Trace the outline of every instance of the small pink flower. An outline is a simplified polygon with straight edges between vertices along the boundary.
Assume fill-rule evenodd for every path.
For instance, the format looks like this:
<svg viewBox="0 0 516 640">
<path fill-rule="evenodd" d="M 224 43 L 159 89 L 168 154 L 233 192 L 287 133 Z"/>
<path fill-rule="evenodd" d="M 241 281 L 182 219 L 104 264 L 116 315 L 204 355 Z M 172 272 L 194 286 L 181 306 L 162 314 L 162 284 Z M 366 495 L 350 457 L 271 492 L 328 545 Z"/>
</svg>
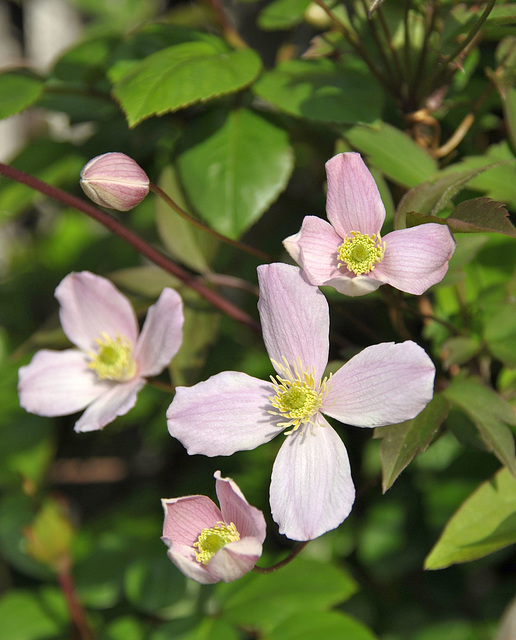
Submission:
<svg viewBox="0 0 516 640">
<path fill-rule="evenodd" d="M 215 583 L 220 581 L 229 582 L 236 580 L 252 569 L 261 555 L 266 532 L 265 520 L 262 512 L 248 503 L 236 483 L 229 478 L 221 478 L 219 470 L 213 475 L 216 479 L 216 490 L 220 505 L 220 509 L 206 496 L 197 495 L 165 500 L 162 500 L 165 516 L 162 539 L 168 547 L 168 556 L 172 561 L 186 576 L 203 584 Z"/>
<path fill-rule="evenodd" d="M 138 205 L 147 195 L 149 191 L 149 179 L 141 167 L 131 157 L 119 152 L 110 152 L 95 157 L 88 162 L 81 171 L 80 185 L 85 193 L 92 201 L 101 206 L 122 211 L 127 211 Z"/>
<path fill-rule="evenodd" d="M 99 430 L 117 417 L 126 413 L 134 406 L 138 392 L 146 383 L 145 378 L 159 374 L 169 363 L 181 345 L 183 319 L 182 302 L 178 292 L 165 288 L 156 304 L 150 307 L 141 334 L 132 304 L 107 279 L 85 271 L 67 275 L 57 288 L 55 294 L 60 304 L 60 319 L 65 334 L 78 348 L 61 351 L 43 350 L 36 353 L 29 365 L 20 368 L 18 388 L 21 406 L 29 412 L 48 417 L 67 415 L 88 408 L 74 426 L 77 432 Z"/>
<path fill-rule="evenodd" d="M 385 209 L 373 177 L 362 160 L 360 154 L 348 152 L 336 155 L 326 163 L 328 185 L 327 200 L 327 214 L 329 223 L 316 216 L 306 216 L 298 233 L 285 239 L 283 243 L 290 255 L 302 268 L 310 283 L 317 286 L 325 285 L 334 287 L 338 292 L 351 296 L 363 295 L 375 290 L 383 284 L 388 284 L 402 291 L 419 295 L 443 278 L 448 268 L 448 263 L 455 249 L 455 243 L 449 229 L 444 225 L 430 223 L 389 233 L 383 238 L 380 233 L 385 217 Z"/>
<path fill-rule="evenodd" d="M 322 415 L 325 414 L 347 424 L 363 427 L 374 427 L 397 423 L 415 417 L 432 398 L 435 369 L 433 363 L 421 347 L 410 340 L 401 344 L 385 343 L 366 348 L 329 377 L 324 377 L 329 351 L 329 309 L 324 294 L 307 282 L 298 268 L 283 263 L 258 266 L 260 292 L 259 309 L 265 344 L 277 376 L 270 381 L 263 381 L 239 372 L 223 372 L 189 388 L 179 386 L 167 413 L 169 433 L 181 441 L 189 453 L 209 456 L 230 455 L 239 450 L 251 450 L 283 433 L 284 439 L 273 466 L 270 493 L 272 514 L 281 532 L 293 540 L 311 540 L 338 526 L 350 513 L 355 495 L 346 448 L 337 433 Z"/>
</svg>

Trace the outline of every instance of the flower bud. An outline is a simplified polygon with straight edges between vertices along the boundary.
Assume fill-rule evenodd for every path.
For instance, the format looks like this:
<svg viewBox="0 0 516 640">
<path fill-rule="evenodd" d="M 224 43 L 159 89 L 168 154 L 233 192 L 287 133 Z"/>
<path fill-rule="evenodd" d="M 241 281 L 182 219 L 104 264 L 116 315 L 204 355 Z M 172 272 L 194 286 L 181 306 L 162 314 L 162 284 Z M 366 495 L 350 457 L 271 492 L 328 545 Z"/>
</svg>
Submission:
<svg viewBox="0 0 516 640">
<path fill-rule="evenodd" d="M 149 191 L 149 179 L 141 167 L 131 157 L 119 152 L 110 152 L 95 157 L 82 168 L 80 183 L 84 192 L 92 201 L 101 206 L 122 211 L 127 211 L 135 207 L 145 198 Z"/>
</svg>

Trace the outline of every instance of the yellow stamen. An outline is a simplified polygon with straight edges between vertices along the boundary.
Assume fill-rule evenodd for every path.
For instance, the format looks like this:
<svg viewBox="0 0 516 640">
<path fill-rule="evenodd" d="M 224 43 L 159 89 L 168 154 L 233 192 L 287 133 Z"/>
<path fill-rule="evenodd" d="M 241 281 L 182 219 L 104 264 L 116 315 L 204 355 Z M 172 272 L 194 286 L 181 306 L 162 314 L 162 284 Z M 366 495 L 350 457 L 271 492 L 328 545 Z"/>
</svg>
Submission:
<svg viewBox="0 0 516 640">
<path fill-rule="evenodd" d="M 207 565 L 215 554 L 219 550 L 229 543 L 240 540 L 240 536 L 234 523 L 227 524 L 220 521 L 214 527 L 202 529 L 197 541 L 192 545 L 198 548 L 198 551 L 195 550 L 197 562 Z"/>
<path fill-rule="evenodd" d="M 366 274 L 375 269 L 376 264 L 382 261 L 384 256 L 386 246 L 384 241 L 382 244 L 380 233 L 371 235 L 361 234 L 356 231 L 351 231 L 351 239 L 347 234 L 338 250 L 339 268 L 344 265 L 350 271 L 358 275 Z"/>
<path fill-rule="evenodd" d="M 102 332 L 101 337 L 94 340 L 99 347 L 97 352 L 89 352 L 88 355 L 92 361 L 88 363 L 88 367 L 94 370 L 100 380 L 113 380 L 121 382 L 132 379 L 135 375 L 137 370 L 137 366 L 133 356 L 133 344 L 124 336 L 118 336 L 111 338 L 106 332 Z"/>
</svg>

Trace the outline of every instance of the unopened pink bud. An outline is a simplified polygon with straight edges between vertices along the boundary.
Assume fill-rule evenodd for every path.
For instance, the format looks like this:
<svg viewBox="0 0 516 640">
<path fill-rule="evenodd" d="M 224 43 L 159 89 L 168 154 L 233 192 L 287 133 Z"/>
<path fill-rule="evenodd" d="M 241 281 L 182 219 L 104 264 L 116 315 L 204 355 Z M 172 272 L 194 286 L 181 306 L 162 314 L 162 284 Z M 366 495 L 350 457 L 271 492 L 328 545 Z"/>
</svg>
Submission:
<svg viewBox="0 0 516 640">
<path fill-rule="evenodd" d="M 149 179 L 141 167 L 131 157 L 119 152 L 110 152 L 95 157 L 82 168 L 80 183 L 84 192 L 92 201 L 101 206 L 122 211 L 127 211 L 135 207 L 145 198 L 149 191 Z"/>
</svg>

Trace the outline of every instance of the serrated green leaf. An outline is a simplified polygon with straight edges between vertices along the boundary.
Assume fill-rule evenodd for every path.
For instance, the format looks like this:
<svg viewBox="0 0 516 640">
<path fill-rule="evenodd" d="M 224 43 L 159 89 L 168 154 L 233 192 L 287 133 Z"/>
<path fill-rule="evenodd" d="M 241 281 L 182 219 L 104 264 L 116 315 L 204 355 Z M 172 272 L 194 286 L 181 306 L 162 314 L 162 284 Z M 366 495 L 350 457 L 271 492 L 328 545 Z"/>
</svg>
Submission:
<svg viewBox="0 0 516 640">
<path fill-rule="evenodd" d="M 494 309 L 492 314 L 488 318 L 484 327 L 484 339 L 490 352 L 497 358 L 507 366 L 512 368 L 516 367 L 516 303 L 512 302 L 503 305 Z"/>
<path fill-rule="evenodd" d="M 0 74 L 0 119 L 6 118 L 20 112 L 35 103 L 43 91 L 43 83 L 42 79 L 22 71 L 11 71 Z"/>
<path fill-rule="evenodd" d="M 36 593 L 28 590 L 16 590 L 4 594 L 0 599 L 0 618 L 2 626 L 2 636 L 9 640 L 40 640 L 56 638 L 63 631 L 67 622 L 52 615 Z"/>
<path fill-rule="evenodd" d="M 425 569 L 441 569 L 456 563 L 468 562 L 482 557 L 516 542 L 516 481 L 507 469 L 503 468 L 491 479 L 480 486 L 461 506 L 447 524 L 441 536 L 425 560 Z"/>
<path fill-rule="evenodd" d="M 446 220 L 446 223 L 452 231 L 473 233 L 484 232 L 489 232 L 500 233 L 511 237 L 516 238 L 516 230 L 510 221 L 508 212 L 503 203 L 492 200 L 486 197 L 481 197 L 461 202 L 454 210 Z"/>
<path fill-rule="evenodd" d="M 260 28 L 266 30 L 277 30 L 288 29 L 303 21 L 304 14 L 311 0 L 275 0 L 264 7 L 260 13 L 257 21 Z"/>
<path fill-rule="evenodd" d="M 287 132 L 253 111 L 246 109 L 236 109 L 231 112 L 215 111 L 198 118 L 184 132 L 181 149 L 177 158 L 177 166 L 185 194 L 195 210 L 208 225 L 226 236 L 236 239 L 255 222 L 286 186 L 293 168 L 293 158 Z"/>
<path fill-rule="evenodd" d="M 285 112 L 296 117 L 325 122 L 352 124 L 359 122 L 372 123 L 380 117 L 383 103 L 383 95 L 380 88 L 371 77 L 355 69 L 351 69 L 340 66 L 326 59 L 320 60 L 291 60 L 280 63 L 276 68 L 264 74 L 254 86 L 254 91 L 261 97 Z"/>
<path fill-rule="evenodd" d="M 516 425 L 516 417 L 510 405 L 500 396 L 474 379 L 462 379 L 454 378 L 448 387 L 443 393 L 450 402 L 461 409 L 475 424 L 484 443 L 491 452 L 516 476 L 516 466 L 514 440 L 512 433 L 507 425 Z"/>
<path fill-rule="evenodd" d="M 222 51 L 211 43 L 199 41 L 200 42 L 188 42 L 169 47 L 146 58 L 118 80 L 114 85 L 113 94 L 120 103 L 131 128 L 149 116 L 158 115 L 184 108 L 195 103 L 238 91 L 250 84 L 257 76 L 261 68 L 261 59 L 252 49 L 241 49 L 233 51 Z"/>
<path fill-rule="evenodd" d="M 448 414 L 448 403 L 442 395 L 436 395 L 423 411 L 413 419 L 394 425 L 375 429 L 374 438 L 382 438 L 380 452 L 382 463 L 382 488 L 384 493 L 390 488 L 399 475 L 408 465 L 418 453 L 425 451 L 435 433 Z"/>
<path fill-rule="evenodd" d="M 377 638 L 364 624 L 343 613 L 334 611 L 325 612 L 301 611 L 276 626 L 266 637 L 266 640 L 312 640 L 317 637 L 326 640 L 373 640 Z"/>
<path fill-rule="evenodd" d="M 398 129 L 388 124 L 382 122 L 378 127 L 369 127 L 358 125 L 345 132 L 345 137 L 352 146 L 368 156 L 371 162 L 383 172 L 385 176 L 397 183 L 407 187 L 412 187 L 427 180 L 437 172 L 437 165 L 434 159 L 420 147 L 407 135 Z"/>
<path fill-rule="evenodd" d="M 221 618 L 234 624 L 256 628 L 266 633 L 290 616 L 303 611 L 321 611 L 348 599 L 357 589 L 356 583 L 349 574 L 330 564 L 298 557 L 295 561 L 278 571 L 270 574 L 248 574 L 238 581 L 238 585 L 218 585 L 218 594 L 221 600 Z"/>
</svg>

